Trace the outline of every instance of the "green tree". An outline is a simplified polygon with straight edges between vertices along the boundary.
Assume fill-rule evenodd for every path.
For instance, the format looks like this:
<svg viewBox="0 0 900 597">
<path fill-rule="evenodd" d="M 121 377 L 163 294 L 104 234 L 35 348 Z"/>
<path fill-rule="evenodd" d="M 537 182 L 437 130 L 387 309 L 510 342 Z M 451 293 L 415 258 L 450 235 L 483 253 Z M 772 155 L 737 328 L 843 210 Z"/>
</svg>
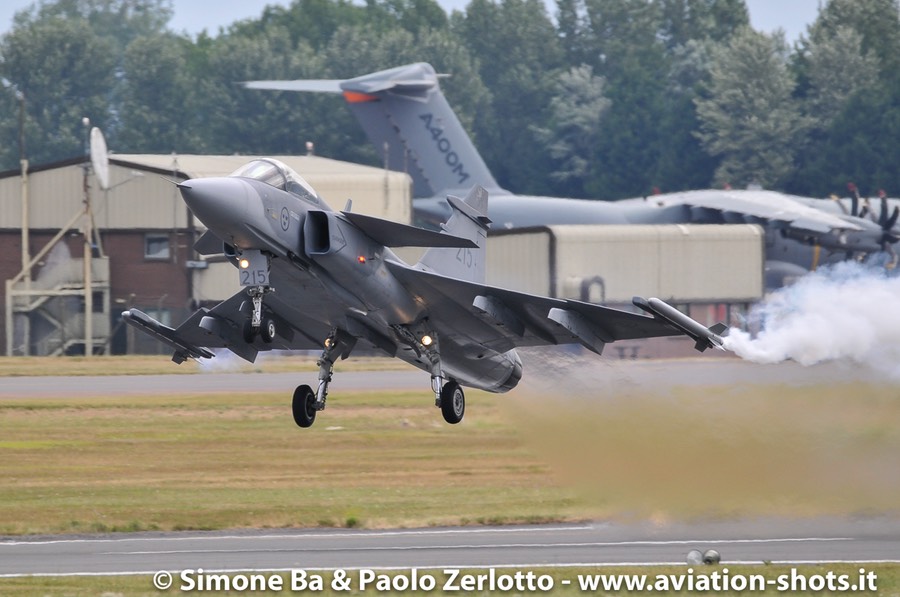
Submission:
<svg viewBox="0 0 900 597">
<path fill-rule="evenodd" d="M 435 0 L 383 0 L 379 2 L 368 0 L 371 12 L 375 13 L 382 12 L 389 18 L 386 28 L 396 24 L 407 31 L 415 34 L 424 29 L 447 29 L 449 22 L 446 12 Z"/>
<path fill-rule="evenodd" d="M 455 12 L 451 18 L 451 30 L 469 50 L 478 66 L 480 77 L 491 93 L 491 106 L 476 115 L 475 128 L 479 151 L 501 185 L 514 191 L 544 194 L 553 192 L 549 173 L 552 167 L 530 124 L 543 127 L 550 117 L 549 107 L 557 74 L 564 64 L 557 34 L 541 0 L 472 0 L 465 13 Z"/>
<path fill-rule="evenodd" d="M 666 47 L 658 34 L 661 26 L 660 5 L 649 0 L 586 0 L 586 43 L 595 73 L 607 80 L 606 96 L 611 100 L 610 109 L 603 122 L 598 144 L 591 158 L 592 171 L 585 189 L 594 198 L 611 199 L 647 194 L 659 181 L 655 179 L 662 143 L 660 126 L 665 110 L 665 92 L 669 69 Z"/>
<path fill-rule="evenodd" d="M 127 48 L 123 67 L 125 74 L 120 105 L 120 130 L 116 138 L 116 149 L 121 152 L 157 153 L 184 152 L 199 149 L 201 144 L 198 138 L 201 132 L 193 115 L 197 114 L 195 87 L 196 79 L 194 73 L 189 72 L 187 57 L 190 41 L 169 34 L 135 38 Z"/>
<path fill-rule="evenodd" d="M 725 40 L 743 27 L 749 26 L 749 14 L 744 0 L 656 0 L 660 7 L 661 17 L 661 35 L 670 49 L 682 46 L 692 40 L 700 40 L 709 39 L 717 41 Z"/>
<path fill-rule="evenodd" d="M 586 0 L 588 25 L 586 33 L 595 71 L 607 77 L 608 95 L 612 102 L 594 157 L 591 189 L 594 196 L 608 198 L 644 195 L 656 188 L 666 191 L 682 190 L 708 186 L 719 160 L 705 152 L 695 134 L 698 124 L 694 101 L 700 88 L 708 79 L 710 46 L 716 41 L 729 39 L 736 31 L 750 22 L 744 0 Z"/>
<path fill-rule="evenodd" d="M 821 42 L 808 45 L 807 57 L 810 86 L 805 100 L 814 126 L 799 162 L 799 167 L 788 188 L 791 192 L 821 196 L 842 191 L 848 181 L 854 181 L 872 194 L 879 188 L 896 189 L 900 180 L 896 167 L 900 157 L 896 140 L 900 130 L 900 79 L 893 77 L 879 77 L 877 62 L 874 52 L 862 55 L 859 35 L 850 28 L 838 28 L 833 38 L 820 38 Z"/>
<path fill-rule="evenodd" d="M 809 29 L 809 39 L 812 44 L 820 44 L 834 38 L 843 27 L 855 30 L 862 37 L 860 47 L 862 55 L 873 53 L 879 57 L 882 75 L 887 76 L 895 76 L 900 64 L 900 3 L 896 0 L 828 0 L 820 11 L 816 20 Z"/>
<path fill-rule="evenodd" d="M 288 31 L 272 25 L 259 34 L 248 36 L 234 33 L 220 36 L 209 43 L 204 54 L 190 59 L 196 68 L 202 69 L 197 78 L 196 127 L 204 133 L 203 148 L 213 153 L 290 154 L 304 153 L 308 129 L 320 114 L 313 108 L 324 98 L 288 92 L 267 92 L 242 88 L 238 83 L 246 80 L 314 78 L 322 70 L 313 51 L 305 45 L 294 46 Z"/>
<path fill-rule="evenodd" d="M 294 0 L 289 7 L 274 5 L 267 5 L 259 19 L 250 19 L 233 24 L 229 29 L 228 33 L 233 36 L 251 36 L 263 34 L 268 29 L 275 27 L 288 31 L 294 45 L 304 42 L 316 50 L 324 48 L 340 26 L 364 25 L 367 21 L 367 7 L 355 4 L 350 0 Z"/>
<path fill-rule="evenodd" d="M 600 125 L 604 114 L 610 106 L 610 100 L 604 96 L 605 81 L 600 77 L 594 76 L 590 66 L 582 65 L 563 72 L 559 77 L 555 94 L 550 103 L 551 117 L 548 128 L 534 128 L 539 140 L 543 142 L 557 167 L 549 174 L 559 185 L 555 188 L 567 196 L 577 197 L 586 195 L 584 186 L 591 169 L 590 157 L 599 141 Z"/>
<path fill-rule="evenodd" d="M 733 37 L 727 45 L 719 47 L 714 53 L 707 96 L 696 100 L 697 110 L 701 125 L 699 137 L 707 151 L 722 160 L 715 174 L 715 183 L 743 186 L 753 183 L 776 189 L 792 173 L 795 155 L 809 125 L 807 119 L 801 115 L 799 102 L 792 96 L 796 83 L 787 65 L 787 47 L 781 32 L 771 36 L 745 29 Z"/>
<path fill-rule="evenodd" d="M 695 102 L 703 85 L 708 83 L 712 49 L 717 44 L 711 39 L 691 40 L 670 50 L 670 68 L 663 100 L 663 111 L 659 125 L 661 142 L 654 180 L 659 189 L 666 192 L 704 188 L 710 185 L 719 160 L 705 152 L 695 133 L 699 127 Z"/>
<path fill-rule="evenodd" d="M 831 36 L 818 35 L 808 48 L 809 76 L 810 85 L 808 111 L 817 121 L 819 128 L 824 128 L 840 113 L 849 97 L 853 93 L 872 89 L 878 82 L 878 59 L 873 52 L 862 54 L 862 36 L 849 27 L 837 27 Z"/>
<path fill-rule="evenodd" d="M 368 0 L 359 4 L 346 0 L 294 0 L 290 7 L 271 5 L 266 7 L 259 19 L 242 21 L 230 27 L 229 34 L 254 35 L 272 26 L 282 27 L 289 32 L 295 44 L 305 42 L 316 50 L 323 50 L 341 27 L 371 27 L 384 34 L 400 28 L 414 34 L 423 29 L 445 29 L 449 26 L 447 14 L 435 0 Z"/>
<path fill-rule="evenodd" d="M 17 12 L 14 18 L 15 27 L 26 26 L 46 19 L 85 20 L 98 36 L 111 38 L 115 42 L 118 52 L 122 53 L 131 41 L 140 36 L 148 36 L 162 33 L 173 15 L 172 0 L 41 0 L 27 9 Z"/>
<path fill-rule="evenodd" d="M 0 75 L 15 85 L 25 94 L 29 120 L 28 135 L 29 159 L 34 165 L 79 155 L 83 152 L 85 133 L 81 118 L 89 117 L 94 125 L 106 129 L 112 121 L 110 99 L 115 80 L 115 54 L 113 45 L 109 38 L 98 36 L 84 20 L 49 18 L 18 25 L 0 41 Z M 17 119 L 17 111 L 5 114 L 5 119 Z"/>
<path fill-rule="evenodd" d="M 588 59 L 588 49 L 585 45 L 586 36 L 585 11 L 584 0 L 556 0 L 557 9 L 556 13 L 557 31 L 560 46 L 565 54 L 565 62 L 573 67 L 585 63 Z"/>
<path fill-rule="evenodd" d="M 894 196 L 900 188 L 900 171 L 896 166 L 900 158 L 897 141 L 900 136 L 900 89 L 895 85 L 879 85 L 874 88 L 851 96 L 842 110 L 807 153 L 807 162 L 796 178 L 790 191 L 817 196 L 845 192 L 847 181 L 857 182 L 864 194 L 873 195 L 880 189 L 885 189 Z"/>
</svg>

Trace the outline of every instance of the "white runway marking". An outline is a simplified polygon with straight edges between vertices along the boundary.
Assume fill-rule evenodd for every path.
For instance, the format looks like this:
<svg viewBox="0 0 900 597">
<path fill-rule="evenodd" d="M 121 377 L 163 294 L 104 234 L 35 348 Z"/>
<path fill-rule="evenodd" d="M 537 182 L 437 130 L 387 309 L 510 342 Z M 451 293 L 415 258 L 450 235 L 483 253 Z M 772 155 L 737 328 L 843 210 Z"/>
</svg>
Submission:
<svg viewBox="0 0 900 597">
<path fill-rule="evenodd" d="M 79 539 L 64 539 L 25 541 L 0 541 L 0 547 L 8 545 L 42 545 L 76 543 L 115 543 L 129 541 L 140 542 L 163 541 L 179 541 L 208 540 L 212 541 L 233 540 L 261 540 L 284 539 L 321 538 L 340 539 L 349 538 L 442 535 L 555 532 L 575 530 L 595 530 L 597 526 L 581 526 L 518 528 L 485 528 L 425 530 L 402 530 L 359 532 L 342 532 L 338 530 L 332 533 L 306 533 L 271 535 L 207 535 L 144 537 L 123 537 L 104 539 L 95 538 Z"/>
<path fill-rule="evenodd" d="M 164 555 L 238 553 L 340 552 L 345 551 L 400 551 L 482 549 L 561 548 L 646 546 L 708 544 L 720 545 L 801 542 L 820 542 L 853 541 L 853 538 L 781 538 L 777 539 L 744 539 L 718 540 L 710 539 L 653 541 L 648 540 L 612 542 L 546 543 L 514 544 L 482 544 L 395 546 L 309 548 L 246 549 L 185 550 L 136 551 L 130 552 L 106 552 L 101 555 Z"/>
</svg>

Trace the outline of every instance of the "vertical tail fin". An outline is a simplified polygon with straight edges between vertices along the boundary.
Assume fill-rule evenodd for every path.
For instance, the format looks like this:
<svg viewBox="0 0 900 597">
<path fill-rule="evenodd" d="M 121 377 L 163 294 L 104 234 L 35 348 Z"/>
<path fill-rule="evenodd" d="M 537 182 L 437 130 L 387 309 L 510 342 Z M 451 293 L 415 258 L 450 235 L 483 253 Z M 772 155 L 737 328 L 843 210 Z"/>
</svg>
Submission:
<svg viewBox="0 0 900 597">
<path fill-rule="evenodd" d="M 449 234 L 469 239 L 477 244 L 479 248 L 434 248 L 428 249 L 415 267 L 424 270 L 451 277 L 484 284 L 486 271 L 486 236 L 491 220 L 487 217 L 488 205 L 488 190 L 476 184 L 464 200 L 453 196 L 446 197 L 453 212 L 447 222 L 441 227 Z"/>
<path fill-rule="evenodd" d="M 366 75 L 342 82 L 340 86 L 351 110 L 380 154 L 387 149 L 388 167 L 393 170 L 407 171 L 414 180 L 414 197 L 427 197 L 467 188 L 475 183 L 494 190 L 498 185 L 440 89 L 438 75 L 429 63 L 417 63 Z"/>
<path fill-rule="evenodd" d="M 243 83 L 246 88 L 341 93 L 378 153 L 386 156 L 388 169 L 408 173 L 414 181 L 414 197 L 428 197 L 468 188 L 475 183 L 494 191 L 500 188 L 439 87 L 439 77 L 429 63 L 415 63 L 344 80 L 253 81 Z"/>
</svg>

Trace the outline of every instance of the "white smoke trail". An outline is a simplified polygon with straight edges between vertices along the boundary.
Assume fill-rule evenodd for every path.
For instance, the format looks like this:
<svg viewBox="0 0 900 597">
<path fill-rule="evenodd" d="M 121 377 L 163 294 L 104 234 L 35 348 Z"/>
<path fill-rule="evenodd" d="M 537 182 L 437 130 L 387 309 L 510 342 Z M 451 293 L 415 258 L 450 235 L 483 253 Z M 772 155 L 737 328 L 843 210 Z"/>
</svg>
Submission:
<svg viewBox="0 0 900 597">
<path fill-rule="evenodd" d="M 225 348 L 221 348 L 212 350 L 216 356 L 211 359 L 202 358 L 197 360 L 199 367 L 201 373 L 222 373 L 243 372 L 251 370 L 254 366 L 236 355 L 236 354 Z M 259 364 L 262 359 L 263 355 L 259 355 L 255 364 Z"/>
<path fill-rule="evenodd" d="M 835 360 L 851 360 L 900 379 L 900 278 L 887 276 L 883 268 L 850 262 L 844 262 L 807 275 L 792 285 L 779 290 L 754 308 L 750 315 L 751 328 L 757 327 L 761 330 L 754 336 L 735 327 L 730 330 L 724 346 L 744 359 L 761 363 L 775 363 L 790 359 L 806 365 Z"/>
</svg>

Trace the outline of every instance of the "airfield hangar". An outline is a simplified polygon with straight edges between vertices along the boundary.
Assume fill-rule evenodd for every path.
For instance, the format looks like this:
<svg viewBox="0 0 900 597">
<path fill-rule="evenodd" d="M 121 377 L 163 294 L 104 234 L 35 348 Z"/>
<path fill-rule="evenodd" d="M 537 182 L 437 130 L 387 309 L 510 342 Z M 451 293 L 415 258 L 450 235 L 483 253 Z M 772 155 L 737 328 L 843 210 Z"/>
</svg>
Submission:
<svg viewBox="0 0 900 597">
<path fill-rule="evenodd" d="M 199 305 L 212 305 L 239 291 L 234 267 L 222 257 L 204 258 L 193 252 L 194 241 L 205 230 L 185 206 L 174 183 L 191 178 L 228 175 L 252 158 L 245 156 L 159 155 L 111 155 L 107 189 L 101 189 L 94 174 L 86 173 L 83 157 L 31 168 L 24 184 L 18 169 L 0 173 L 0 279 L 4 280 L 0 333 L 7 355 L 82 354 L 88 345 L 95 354 L 166 353 L 163 345 L 121 323 L 121 312 L 135 306 L 166 324 L 177 325 Z M 763 290 L 763 232 L 757 226 L 671 226 L 554 226 L 493 232 L 489 238 L 487 283 L 533 293 L 629 307 L 632 295 L 656 296 L 678 304 L 704 323 L 731 319 L 761 297 Z M 352 197 L 354 211 L 407 223 L 412 219 L 411 182 L 407 174 L 313 156 L 275 156 L 300 173 L 336 210 Z M 676 339 L 659 339 L 654 347 L 614 345 L 622 358 L 689 353 Z M 421 250 L 398 250 L 400 257 L 414 262 Z M 91 231 L 91 243 L 86 250 L 84 230 Z M 88 302 L 93 313 L 88 321 L 83 315 Z M 89 201 L 91 218 L 84 215 Z M 89 278 L 91 293 L 84 292 Z M 84 257 L 90 252 L 89 269 Z M 29 251 L 21 251 L 26 239 Z"/>
</svg>

